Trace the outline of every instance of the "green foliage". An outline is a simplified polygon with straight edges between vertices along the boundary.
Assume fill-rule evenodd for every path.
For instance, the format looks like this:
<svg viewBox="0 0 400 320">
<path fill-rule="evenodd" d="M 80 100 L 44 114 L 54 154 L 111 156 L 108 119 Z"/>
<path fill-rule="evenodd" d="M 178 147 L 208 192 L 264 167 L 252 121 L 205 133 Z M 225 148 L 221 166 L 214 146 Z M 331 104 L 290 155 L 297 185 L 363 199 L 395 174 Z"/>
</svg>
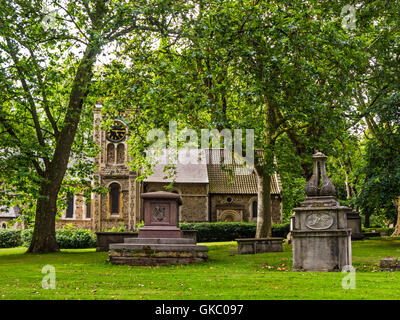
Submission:
<svg viewBox="0 0 400 320">
<path fill-rule="evenodd" d="M 92 248 L 96 246 L 96 239 L 95 234 L 88 230 L 84 229 L 77 229 L 73 230 L 56 230 L 56 239 L 57 243 L 60 248 L 70 249 L 75 248 Z"/>
<path fill-rule="evenodd" d="M 22 230 L 21 234 L 22 244 L 25 247 L 29 247 L 33 234 L 33 229 L 32 228 L 28 229 Z"/>
<path fill-rule="evenodd" d="M 238 238 L 255 238 L 256 227 L 256 223 L 236 222 L 214 222 L 212 223 L 206 222 L 202 223 L 181 223 L 180 226 L 181 230 L 197 230 L 197 242 L 209 242 L 230 241 L 234 240 Z M 286 237 L 289 231 L 290 225 L 288 224 L 277 224 L 272 226 L 272 237 Z"/>
<path fill-rule="evenodd" d="M 377 117 L 380 122 L 380 126 L 375 128 L 377 132 L 375 139 L 366 140 L 365 156 L 366 164 L 360 171 L 366 177 L 357 201 L 363 211 L 368 212 L 373 211 L 376 216 L 385 216 L 388 222 L 396 222 L 397 213 L 397 209 L 393 201 L 399 197 L 400 193 L 400 97 L 400 93 L 396 93 L 392 97 L 375 107 L 374 111 Z"/>
<path fill-rule="evenodd" d="M 143 220 L 141 221 L 136 226 L 135 231 L 138 232 L 140 228 L 144 226 L 144 221 Z"/>
<path fill-rule="evenodd" d="M 118 226 L 117 227 L 115 226 L 109 229 L 104 229 L 103 232 L 125 232 L 127 228 L 126 227 L 124 224 L 125 223 L 120 222 Z"/>
<path fill-rule="evenodd" d="M 90 248 L 94 248 L 96 245 L 96 237 L 94 233 L 85 229 L 81 229 L 68 228 L 56 230 L 56 241 L 59 248 L 64 249 Z M 32 237 L 33 233 L 33 229 L 27 229 L 22 232 L 23 247 L 29 247 Z"/>
<path fill-rule="evenodd" d="M 208 0 L 202 2 L 196 10 L 196 15 L 186 17 L 181 23 L 181 36 L 179 40 L 174 37 L 150 35 L 141 41 L 141 47 L 133 47 L 137 40 L 133 38 L 123 53 L 124 59 L 135 62 L 128 66 L 121 63 L 121 58 L 104 67 L 102 86 L 108 97 L 104 101 L 106 112 L 111 118 L 129 106 L 136 106 L 128 125 L 132 133 L 129 143 L 133 169 L 142 169 L 142 175 L 151 173 L 143 153 L 154 141 L 148 141 L 146 134 L 149 129 L 156 128 L 167 131 L 169 121 L 178 119 L 178 130 L 187 126 L 197 130 L 208 128 L 249 128 L 254 129 L 255 147 L 263 150 L 263 156 L 256 169 L 259 177 L 274 173 L 275 169 L 273 154 L 286 147 L 286 155 L 297 153 L 302 154 L 298 161 L 310 156 L 314 148 L 329 154 L 333 140 L 345 130 L 344 114 L 349 113 L 352 100 L 352 85 L 355 69 L 363 58 L 364 41 L 345 31 L 340 24 L 340 11 L 343 6 L 334 1 L 250 1 L 239 2 Z M 283 186 L 288 205 L 284 210 L 286 220 L 291 214 L 290 206 L 299 203 L 302 179 L 293 180 L 291 175 L 286 177 Z M 286 135 L 294 143 L 288 147 L 279 143 L 278 138 Z M 286 162 L 285 153 L 281 152 L 277 165 Z M 270 214 L 269 207 L 265 208 L 264 215 Z M 269 226 L 265 226 L 262 232 L 267 234 Z M 158 47 L 152 50 L 155 42 L 159 43 Z M 258 222 L 270 221 L 266 218 Z"/>
<path fill-rule="evenodd" d="M 381 234 L 381 236 L 391 236 L 395 229 L 396 228 L 387 228 L 375 227 L 372 227 L 368 228 L 362 228 L 362 231 L 365 232 L 376 232 Z"/>
<path fill-rule="evenodd" d="M 0 248 L 8 248 L 17 247 L 21 245 L 22 244 L 21 237 L 21 230 L 15 229 L 0 229 Z"/>
</svg>

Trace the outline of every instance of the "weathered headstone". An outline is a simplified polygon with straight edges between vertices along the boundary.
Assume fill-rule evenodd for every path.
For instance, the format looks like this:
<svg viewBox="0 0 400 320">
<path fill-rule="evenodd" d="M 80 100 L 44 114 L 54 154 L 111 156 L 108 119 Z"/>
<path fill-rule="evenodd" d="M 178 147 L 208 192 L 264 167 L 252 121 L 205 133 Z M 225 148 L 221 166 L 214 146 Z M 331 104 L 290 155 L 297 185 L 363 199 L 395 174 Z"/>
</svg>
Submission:
<svg viewBox="0 0 400 320">
<path fill-rule="evenodd" d="M 238 246 L 238 254 L 253 254 L 269 252 L 283 252 L 282 244 L 284 239 L 277 237 L 272 238 L 242 238 L 236 239 Z"/>
<path fill-rule="evenodd" d="M 305 201 L 298 208 L 294 208 L 295 213 L 291 232 L 293 247 L 293 270 L 316 271 L 338 271 L 347 265 L 351 265 L 351 230 L 347 225 L 347 213 L 351 212 L 350 208 L 340 205 L 335 196 L 336 192 L 333 184 L 329 179 L 326 172 L 325 164 L 327 157 L 323 154 L 319 152 L 313 155 L 313 175 L 306 185 L 305 190 L 307 196 Z"/>
<path fill-rule="evenodd" d="M 166 192 L 151 192 L 142 195 L 144 210 L 144 226 L 139 229 L 139 233 L 137 238 L 130 238 L 124 239 L 124 243 L 110 244 L 110 251 L 109 253 L 110 261 L 115 264 L 140 265 L 154 266 L 158 265 L 181 264 L 185 264 L 203 261 L 207 260 L 207 247 L 196 245 L 196 240 L 182 237 L 182 233 L 179 227 L 179 207 L 182 202 L 178 194 Z"/>
<path fill-rule="evenodd" d="M 351 230 L 351 239 L 354 240 L 359 240 L 363 239 L 361 223 L 361 218 L 358 211 L 353 211 L 348 213 L 347 214 L 347 222 L 348 226 Z"/>
<path fill-rule="evenodd" d="M 380 260 L 380 269 L 383 271 L 400 271 L 400 262 L 398 258 L 391 257 L 387 257 Z"/>
</svg>

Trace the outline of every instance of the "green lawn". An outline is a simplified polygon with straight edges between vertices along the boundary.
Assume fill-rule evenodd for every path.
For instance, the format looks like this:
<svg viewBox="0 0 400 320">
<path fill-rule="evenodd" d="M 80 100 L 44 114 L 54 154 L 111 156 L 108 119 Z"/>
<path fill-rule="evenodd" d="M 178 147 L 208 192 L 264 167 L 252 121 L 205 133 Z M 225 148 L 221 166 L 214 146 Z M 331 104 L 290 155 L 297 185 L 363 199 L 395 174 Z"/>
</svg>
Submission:
<svg viewBox="0 0 400 320">
<path fill-rule="evenodd" d="M 352 243 L 353 257 L 353 265 L 357 268 L 356 277 L 356 289 L 344 290 L 341 285 L 344 274 L 339 272 L 327 273 L 291 272 L 291 246 L 285 245 L 283 253 L 269 253 L 253 255 L 236 255 L 236 242 L 209 243 L 209 262 L 186 266 L 148 267 L 115 266 L 107 262 L 108 254 L 95 252 L 94 249 L 64 250 L 60 253 L 37 255 L 24 255 L 25 248 L 0 249 L 0 299 L 398 299 L 400 295 L 400 272 L 381 272 L 378 267 L 380 258 L 388 256 L 400 256 L 400 240 L 365 240 Z M 56 268 L 56 290 L 41 289 L 42 276 L 41 269 L 48 264 Z"/>
</svg>

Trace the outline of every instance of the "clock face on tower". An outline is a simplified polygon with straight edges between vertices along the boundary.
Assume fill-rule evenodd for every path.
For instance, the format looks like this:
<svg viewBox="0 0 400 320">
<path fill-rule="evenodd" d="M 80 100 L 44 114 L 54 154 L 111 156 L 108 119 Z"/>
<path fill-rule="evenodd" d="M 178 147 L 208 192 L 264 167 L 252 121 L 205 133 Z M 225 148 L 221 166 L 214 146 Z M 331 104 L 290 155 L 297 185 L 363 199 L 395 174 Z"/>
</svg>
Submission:
<svg viewBox="0 0 400 320">
<path fill-rule="evenodd" d="M 126 134 L 126 128 L 123 123 L 119 121 L 115 121 L 111 128 L 106 134 L 107 139 L 112 142 L 119 142 L 123 140 L 125 138 Z"/>
</svg>

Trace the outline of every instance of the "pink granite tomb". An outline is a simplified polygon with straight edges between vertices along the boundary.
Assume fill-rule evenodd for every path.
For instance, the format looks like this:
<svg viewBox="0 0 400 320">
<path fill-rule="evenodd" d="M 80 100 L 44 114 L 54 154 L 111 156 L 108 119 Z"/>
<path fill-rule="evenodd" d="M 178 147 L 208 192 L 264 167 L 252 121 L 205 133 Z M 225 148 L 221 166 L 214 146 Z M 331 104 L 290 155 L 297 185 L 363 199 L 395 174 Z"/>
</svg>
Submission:
<svg viewBox="0 0 400 320">
<path fill-rule="evenodd" d="M 160 191 L 156 192 L 145 193 L 141 195 L 143 200 L 144 214 L 144 226 L 139 229 L 139 238 L 182 238 L 182 234 L 179 228 L 179 206 L 183 203 L 179 195 L 174 193 Z"/>
<path fill-rule="evenodd" d="M 139 233 L 137 238 L 125 238 L 123 243 L 114 243 L 109 245 L 109 258 L 112 263 L 120 265 L 151 266 L 177 264 L 186 264 L 206 261 L 208 250 L 206 246 L 196 245 L 196 240 L 182 237 L 182 233 L 179 227 L 179 207 L 182 203 L 180 196 L 174 193 L 160 191 L 156 192 L 145 193 L 141 195 L 144 206 L 144 226 L 139 229 Z"/>
</svg>

